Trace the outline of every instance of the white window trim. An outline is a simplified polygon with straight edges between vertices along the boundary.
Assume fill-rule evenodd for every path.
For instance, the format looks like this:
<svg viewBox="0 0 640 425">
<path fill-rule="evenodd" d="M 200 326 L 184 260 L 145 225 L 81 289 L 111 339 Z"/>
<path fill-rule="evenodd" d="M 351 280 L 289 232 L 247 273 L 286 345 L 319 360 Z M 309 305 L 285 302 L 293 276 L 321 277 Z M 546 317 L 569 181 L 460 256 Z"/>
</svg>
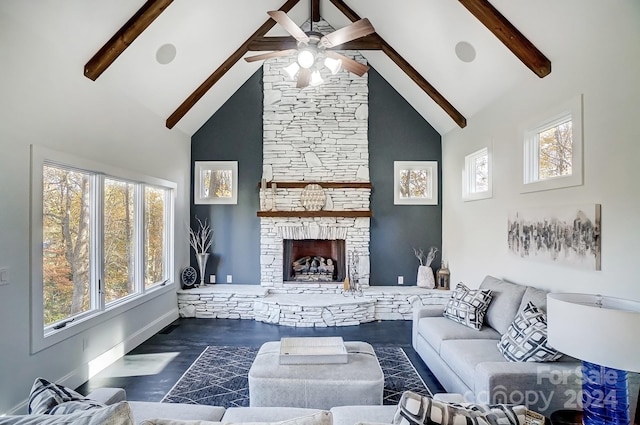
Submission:
<svg viewBox="0 0 640 425">
<path fill-rule="evenodd" d="M 485 147 L 465 156 L 465 162 L 462 174 L 462 197 L 463 201 L 471 201 L 491 198 L 493 194 L 492 189 L 492 159 L 491 150 L 489 147 Z M 487 190 L 478 192 L 471 192 L 471 187 L 474 187 L 475 177 L 476 179 L 474 161 L 477 157 L 487 155 Z"/>
<path fill-rule="evenodd" d="M 175 291 L 174 241 L 175 223 L 175 192 L 177 187 L 176 183 L 129 171 L 35 145 L 31 145 L 31 198 L 30 255 L 31 353 L 35 353 L 80 333 L 88 330 L 100 323 L 104 322 L 169 291 Z M 167 234 L 167 280 L 140 293 L 124 297 L 105 306 L 103 298 L 92 294 L 93 303 L 89 311 L 76 316 L 68 325 L 60 329 L 45 328 L 43 314 L 43 254 L 42 250 L 43 218 L 42 198 L 43 190 L 43 166 L 47 163 L 113 176 L 141 183 L 168 189 L 168 207 L 165 213 L 169 227 Z M 93 310 L 103 307 L 101 310 Z"/>
<path fill-rule="evenodd" d="M 522 128 L 521 154 L 522 162 L 522 178 L 521 193 L 525 193 L 578 186 L 583 184 L 583 99 L 581 94 L 547 111 L 544 115 L 532 120 Z M 572 174 L 567 176 L 560 176 L 543 180 L 535 180 L 536 170 L 538 161 L 537 156 L 537 134 L 541 131 L 551 127 L 567 118 L 571 117 L 572 125 Z"/>
<path fill-rule="evenodd" d="M 399 205 L 438 205 L 438 161 L 394 161 L 394 204 Z M 431 177 L 430 183 L 431 185 L 430 190 L 431 196 L 423 198 L 402 198 L 400 189 L 401 183 L 400 172 L 403 170 L 429 170 Z"/>
<path fill-rule="evenodd" d="M 238 190 L 238 161 L 195 161 L 194 172 L 194 204 L 237 204 Z M 231 189 L 232 195 L 228 198 L 208 198 L 202 196 L 203 190 L 203 181 L 201 178 L 202 172 L 207 171 L 208 170 L 212 171 L 229 170 L 232 172 L 232 185 Z"/>
</svg>

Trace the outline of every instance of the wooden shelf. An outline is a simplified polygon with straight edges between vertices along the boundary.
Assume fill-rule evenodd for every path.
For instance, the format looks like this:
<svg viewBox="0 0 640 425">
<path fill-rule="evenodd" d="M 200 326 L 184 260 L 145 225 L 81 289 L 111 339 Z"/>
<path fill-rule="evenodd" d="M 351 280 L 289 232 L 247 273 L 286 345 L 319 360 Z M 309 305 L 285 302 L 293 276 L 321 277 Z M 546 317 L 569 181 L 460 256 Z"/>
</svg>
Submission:
<svg viewBox="0 0 640 425">
<path fill-rule="evenodd" d="M 348 218 L 367 217 L 372 217 L 374 213 L 370 210 L 356 210 L 358 211 L 350 210 L 343 211 L 335 210 L 331 211 L 327 210 L 315 211 L 308 211 L 257 211 L 257 217 L 274 217 L 278 218 L 291 217 L 299 217 L 303 218 L 312 217 L 344 217 Z"/>
<path fill-rule="evenodd" d="M 284 182 L 274 181 L 270 181 L 266 183 L 267 188 L 271 188 L 271 184 L 274 183 L 276 184 L 278 189 L 302 189 L 310 184 L 317 184 L 324 188 L 340 189 L 341 188 L 370 189 L 374 186 L 369 182 L 330 182 L 308 181 Z M 261 182 L 258 183 L 258 188 L 261 188 Z"/>
</svg>

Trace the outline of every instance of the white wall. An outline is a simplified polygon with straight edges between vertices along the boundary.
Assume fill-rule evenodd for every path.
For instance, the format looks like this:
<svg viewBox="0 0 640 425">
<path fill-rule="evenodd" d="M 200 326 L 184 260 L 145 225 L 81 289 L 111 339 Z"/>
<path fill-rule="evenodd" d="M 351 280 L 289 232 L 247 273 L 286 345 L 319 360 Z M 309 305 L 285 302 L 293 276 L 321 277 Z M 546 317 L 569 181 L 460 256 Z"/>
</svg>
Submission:
<svg viewBox="0 0 640 425">
<path fill-rule="evenodd" d="M 24 401 L 35 378 L 41 376 L 51 380 L 59 380 L 72 387 L 84 383 L 89 372 L 87 363 L 106 352 L 123 354 L 177 318 L 175 286 L 168 287 L 156 297 L 127 312 L 36 354 L 30 354 L 29 210 L 30 144 L 36 144 L 121 168 L 172 181 L 177 184 L 176 215 L 176 270 L 188 262 L 188 246 L 184 223 L 188 223 L 189 189 L 190 138 L 182 133 L 165 129 L 163 118 L 155 116 L 122 94 L 105 89 L 99 80 L 93 83 L 82 75 L 85 58 L 74 58 L 62 47 L 51 42 L 35 36 L 0 11 L 0 182 L 0 267 L 10 268 L 10 284 L 0 288 L 0 413 L 12 411 Z M 90 342 L 83 351 L 83 339 Z"/>
<path fill-rule="evenodd" d="M 638 186 L 640 179 L 640 124 L 637 119 L 640 108 L 640 3 L 630 0 L 616 0 L 604 2 L 597 0 L 570 0 L 564 1 L 519 2 L 512 7 L 501 1 L 501 6 L 514 8 L 515 15 L 528 16 L 540 14 L 546 28 L 563 30 L 550 32 L 554 36 L 533 41 L 552 61 L 552 73 L 542 80 L 532 75 L 480 113 L 470 117 L 467 128 L 454 130 L 443 137 L 443 258 L 449 260 L 453 284 L 462 281 L 476 288 L 486 273 L 555 291 L 598 293 L 640 300 L 640 190 Z M 602 271 L 590 271 L 521 259 L 507 252 L 507 214 L 510 209 L 596 203 L 602 204 Z M 524 194 L 520 193 L 522 161 L 517 150 L 522 137 L 518 130 L 519 125 L 580 93 L 584 94 L 584 184 L 577 187 Z M 493 199 L 469 202 L 461 201 L 461 173 L 465 156 L 488 144 L 493 147 Z"/>
</svg>

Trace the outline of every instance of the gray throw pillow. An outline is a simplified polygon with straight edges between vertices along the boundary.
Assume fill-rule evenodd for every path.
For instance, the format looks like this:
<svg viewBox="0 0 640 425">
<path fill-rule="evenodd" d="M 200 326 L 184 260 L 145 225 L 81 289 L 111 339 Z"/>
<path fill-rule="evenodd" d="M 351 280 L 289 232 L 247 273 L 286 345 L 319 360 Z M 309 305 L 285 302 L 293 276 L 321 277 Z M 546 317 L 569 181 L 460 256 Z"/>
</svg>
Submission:
<svg viewBox="0 0 640 425">
<path fill-rule="evenodd" d="M 444 316 L 468 327 L 478 330 L 482 328 L 486 312 L 492 299 L 492 290 L 472 290 L 462 283 L 458 283 L 447 304 L 444 311 Z"/>
<path fill-rule="evenodd" d="M 105 407 L 105 405 L 96 401 L 87 398 L 71 389 L 58 384 L 53 383 L 40 377 L 35 380 L 30 392 L 28 404 L 28 414 L 66 414 L 82 410 L 87 410 Z"/>
<path fill-rule="evenodd" d="M 508 425 L 518 425 L 524 423 L 527 408 L 523 405 L 488 404 L 450 403 L 434 400 L 433 398 L 408 391 L 405 391 L 402 396 L 395 413 L 392 425 L 421 425 L 444 424 L 460 424 L 458 423 L 485 425 L 503 424 Z"/>
<path fill-rule="evenodd" d="M 498 343 L 498 349 L 507 360 L 514 362 L 546 362 L 558 360 L 563 355 L 547 344 L 547 321 L 545 313 L 536 307 L 533 303 L 529 302 L 523 310 L 518 313 L 509 327 Z"/>
</svg>

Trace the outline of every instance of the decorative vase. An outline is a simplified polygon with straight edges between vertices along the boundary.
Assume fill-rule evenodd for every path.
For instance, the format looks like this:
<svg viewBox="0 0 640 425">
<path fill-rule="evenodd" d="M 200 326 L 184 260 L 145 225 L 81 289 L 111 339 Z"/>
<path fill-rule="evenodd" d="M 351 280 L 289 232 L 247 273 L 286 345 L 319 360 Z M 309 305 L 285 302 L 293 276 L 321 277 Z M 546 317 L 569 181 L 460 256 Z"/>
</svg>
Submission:
<svg viewBox="0 0 640 425">
<path fill-rule="evenodd" d="M 435 288 L 435 280 L 434 276 L 433 271 L 430 266 L 419 265 L 417 275 L 417 286 L 425 288 L 431 289 Z"/>
<path fill-rule="evenodd" d="M 196 253 L 196 257 L 198 264 L 200 275 L 200 286 L 204 286 L 205 284 L 205 276 L 206 264 L 208 260 L 210 254 L 208 253 Z"/>
</svg>

